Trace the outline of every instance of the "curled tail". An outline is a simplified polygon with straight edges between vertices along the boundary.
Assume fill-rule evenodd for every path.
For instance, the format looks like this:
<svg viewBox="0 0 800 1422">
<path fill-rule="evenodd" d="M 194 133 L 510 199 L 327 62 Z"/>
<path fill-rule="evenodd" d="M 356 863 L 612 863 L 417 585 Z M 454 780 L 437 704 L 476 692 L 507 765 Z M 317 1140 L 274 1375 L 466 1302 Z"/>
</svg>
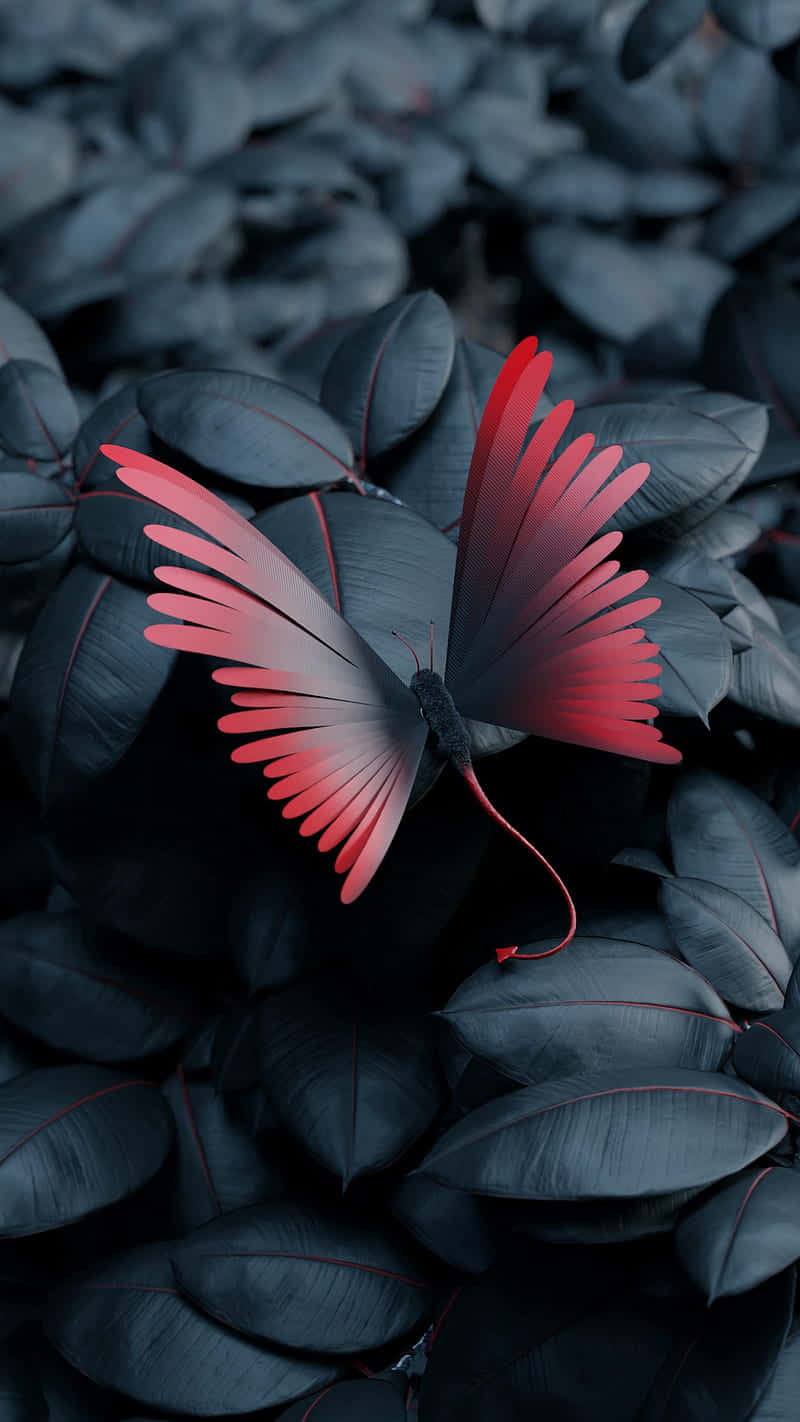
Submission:
<svg viewBox="0 0 800 1422">
<path fill-rule="evenodd" d="M 577 917 L 574 903 L 566 886 L 557 872 L 535 846 L 531 843 L 512 825 L 507 821 L 491 802 L 478 780 L 471 760 L 454 760 L 454 764 L 465 781 L 474 797 L 491 818 L 534 855 L 539 862 L 546 870 L 561 891 L 569 911 L 569 926 L 565 937 L 554 947 L 541 953 L 519 953 L 516 945 L 495 950 L 500 964 L 512 956 L 522 959 L 532 959 L 548 956 L 559 951 L 569 943 L 575 935 L 577 927 Z"/>
</svg>

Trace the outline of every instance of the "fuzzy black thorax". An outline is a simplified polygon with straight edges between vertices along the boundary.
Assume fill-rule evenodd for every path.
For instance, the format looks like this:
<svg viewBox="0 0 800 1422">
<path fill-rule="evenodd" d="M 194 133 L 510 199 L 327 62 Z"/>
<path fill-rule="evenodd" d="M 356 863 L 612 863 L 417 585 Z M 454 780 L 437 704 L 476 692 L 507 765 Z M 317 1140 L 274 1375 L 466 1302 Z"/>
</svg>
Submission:
<svg viewBox="0 0 800 1422">
<path fill-rule="evenodd" d="M 424 668 L 412 677 L 410 684 L 420 703 L 422 714 L 438 740 L 437 750 L 443 757 L 451 760 L 458 767 L 471 765 L 470 735 L 449 691 L 440 675 Z"/>
</svg>

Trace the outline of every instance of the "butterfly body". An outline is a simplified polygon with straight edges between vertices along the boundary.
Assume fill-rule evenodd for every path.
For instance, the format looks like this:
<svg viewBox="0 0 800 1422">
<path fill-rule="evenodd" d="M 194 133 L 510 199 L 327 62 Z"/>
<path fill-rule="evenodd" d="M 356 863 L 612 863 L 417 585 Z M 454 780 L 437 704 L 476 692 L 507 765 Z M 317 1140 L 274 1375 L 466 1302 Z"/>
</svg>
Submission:
<svg viewBox="0 0 800 1422">
<path fill-rule="evenodd" d="M 436 750 L 441 757 L 450 761 L 458 768 L 471 765 L 471 744 L 469 731 L 456 706 L 455 702 L 442 677 L 434 671 L 424 669 L 417 672 L 412 679 L 410 685 L 420 704 L 420 710 L 430 730 L 436 737 Z"/>
</svg>

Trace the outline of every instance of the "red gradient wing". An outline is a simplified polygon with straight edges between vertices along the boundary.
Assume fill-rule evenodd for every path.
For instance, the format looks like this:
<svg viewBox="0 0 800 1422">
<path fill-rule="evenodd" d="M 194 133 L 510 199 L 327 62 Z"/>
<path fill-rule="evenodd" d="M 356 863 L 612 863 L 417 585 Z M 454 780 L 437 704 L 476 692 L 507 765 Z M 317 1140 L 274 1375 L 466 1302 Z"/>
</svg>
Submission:
<svg viewBox="0 0 800 1422">
<path fill-rule="evenodd" d="M 245 708 L 220 718 L 220 730 L 251 737 L 231 753 L 235 762 L 261 762 L 270 781 L 269 798 L 284 800 L 283 816 L 299 820 L 300 835 L 320 834 L 319 850 L 339 849 L 334 868 L 346 876 L 341 891 L 342 902 L 350 903 L 364 890 L 386 854 L 407 805 L 428 731 L 415 696 L 283 553 L 247 521 L 199 484 L 160 462 L 123 447 L 105 445 L 101 452 L 119 464 L 119 481 L 210 537 L 155 524 L 143 530 L 153 542 L 211 569 L 212 573 L 171 566 L 156 567 L 155 577 L 175 591 L 151 594 L 148 606 L 181 621 L 153 624 L 144 633 L 152 643 L 219 658 L 228 663 L 211 673 L 215 681 L 237 688 L 232 702 Z"/>
<path fill-rule="evenodd" d="M 660 606 L 658 598 L 634 598 L 648 580 L 644 571 L 621 573 L 619 563 L 607 557 L 621 543 L 621 533 L 599 534 L 606 521 L 644 484 L 650 466 L 638 463 L 613 476 L 623 450 L 613 445 L 591 455 L 594 437 L 582 434 L 553 459 L 575 406 L 568 400 L 556 405 L 524 443 L 553 359 L 530 338 L 514 349 L 500 372 L 479 426 L 465 497 L 456 569 L 445 680 L 463 715 L 521 731 L 663 763 L 678 763 L 681 753 L 663 743 L 660 732 L 649 722 L 658 712 L 650 701 L 658 696 L 656 646 L 647 643 L 639 623 Z"/>
</svg>

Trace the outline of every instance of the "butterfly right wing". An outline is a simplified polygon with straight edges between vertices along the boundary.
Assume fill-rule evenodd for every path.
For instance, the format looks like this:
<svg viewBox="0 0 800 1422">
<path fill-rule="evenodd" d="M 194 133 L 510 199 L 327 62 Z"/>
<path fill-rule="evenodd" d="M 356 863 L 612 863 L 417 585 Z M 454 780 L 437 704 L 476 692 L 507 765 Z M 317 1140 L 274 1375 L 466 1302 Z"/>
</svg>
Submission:
<svg viewBox="0 0 800 1422">
<path fill-rule="evenodd" d="M 267 796 L 284 802 L 283 817 L 300 820 L 300 835 L 318 834 L 321 852 L 339 847 L 334 869 L 346 877 L 340 894 L 346 904 L 360 895 L 383 860 L 406 808 L 428 731 L 415 696 L 285 555 L 251 524 L 193 480 L 150 457 L 109 444 L 102 451 L 121 466 L 116 473 L 122 483 L 215 539 L 160 525 L 147 525 L 144 531 L 152 541 L 223 576 L 172 566 L 156 567 L 155 577 L 177 591 L 150 595 L 148 606 L 183 622 L 153 624 L 144 633 L 155 644 L 217 657 L 231 663 L 212 672 L 215 681 L 236 688 L 231 701 L 241 709 L 220 718 L 220 730 L 255 737 L 232 752 L 234 762 L 264 762 L 264 774 L 273 781 Z"/>
<path fill-rule="evenodd" d="M 511 353 L 495 383 L 479 427 L 465 497 L 456 568 L 445 680 L 463 715 L 541 736 L 669 764 L 678 763 L 681 753 L 666 744 L 654 724 L 658 647 L 647 642 L 639 623 L 659 607 L 659 598 L 628 599 L 648 581 L 645 571 L 621 573 L 619 563 L 606 558 L 622 541 L 619 533 L 600 533 L 609 518 L 643 485 L 650 467 L 635 464 L 612 477 L 623 449 L 614 445 L 592 453 L 593 435 L 580 435 L 555 457 L 573 410 L 572 401 L 561 401 L 541 421 L 525 444 L 531 418 L 553 360 L 529 337 Z"/>
</svg>

